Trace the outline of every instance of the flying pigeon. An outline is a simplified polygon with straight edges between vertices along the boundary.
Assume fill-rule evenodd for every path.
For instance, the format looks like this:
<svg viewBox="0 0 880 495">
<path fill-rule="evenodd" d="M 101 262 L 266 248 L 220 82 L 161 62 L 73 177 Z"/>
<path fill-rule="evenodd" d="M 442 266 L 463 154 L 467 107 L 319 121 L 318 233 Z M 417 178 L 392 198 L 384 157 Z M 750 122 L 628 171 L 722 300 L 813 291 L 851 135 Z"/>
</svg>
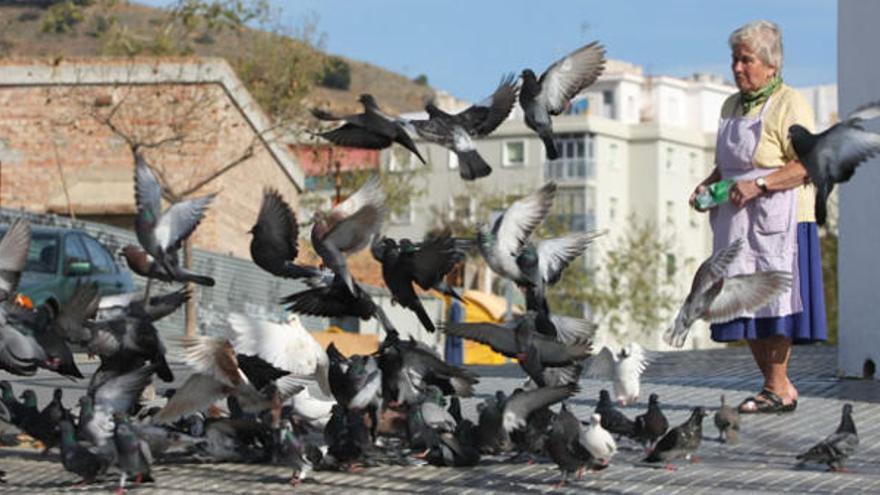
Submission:
<svg viewBox="0 0 880 495">
<path fill-rule="evenodd" d="M 472 105 L 460 113 L 453 115 L 446 113 L 430 103 L 425 108 L 429 116 L 429 120 L 413 120 L 409 122 L 419 136 L 428 141 L 433 142 L 453 151 L 458 158 L 459 172 L 462 179 L 470 181 L 490 175 L 492 169 L 476 150 L 472 138 L 484 137 L 492 132 L 507 118 L 516 102 L 517 88 L 514 78 L 510 75 L 504 77 L 493 95 L 483 103 Z"/>
<path fill-rule="evenodd" d="M 816 136 L 799 124 L 792 125 L 789 129 L 789 135 L 795 151 L 808 172 L 811 181 L 816 187 L 815 212 L 817 225 L 825 225 L 827 215 L 826 202 L 835 184 L 849 181 L 856 169 L 861 163 L 874 156 L 880 151 L 880 134 L 865 130 L 861 125 L 863 121 L 880 117 L 880 102 L 872 102 L 856 109 L 843 120 Z"/>
<path fill-rule="evenodd" d="M 249 232 L 253 236 L 250 245 L 250 251 L 253 261 L 262 269 L 276 276 L 295 279 L 320 277 L 321 271 L 315 267 L 298 265 L 294 263 L 298 253 L 298 242 L 299 228 L 296 216 L 292 209 L 275 189 L 268 188 L 263 191 L 263 198 L 256 222 Z"/>
<path fill-rule="evenodd" d="M 690 328 L 699 318 L 714 323 L 726 322 L 753 312 L 773 301 L 777 297 L 791 286 L 792 276 L 790 272 L 778 271 L 767 271 L 726 277 L 725 273 L 728 267 L 740 252 L 743 243 L 743 239 L 738 239 L 728 246 L 717 251 L 700 265 L 694 277 L 691 289 L 676 317 L 674 324 L 664 333 L 664 342 L 677 348 L 683 346 Z"/>
<path fill-rule="evenodd" d="M 808 462 L 826 463 L 831 471 L 845 471 L 844 463 L 854 452 L 860 442 L 852 416 L 853 406 L 848 403 L 843 406 L 840 423 L 836 431 L 804 453 L 797 456 L 798 466 Z"/>
<path fill-rule="evenodd" d="M 346 263 L 346 256 L 366 248 L 381 229 L 386 211 L 385 204 L 385 195 L 378 177 L 374 175 L 357 191 L 335 207 L 328 213 L 317 211 L 314 216 L 314 223 L 311 233 L 311 242 L 316 252 L 322 259 L 323 263 L 342 279 L 352 295 L 356 294 L 354 281 Z"/>
<path fill-rule="evenodd" d="M 641 375 L 647 367 L 649 360 L 643 348 L 638 343 L 632 342 L 621 348 L 620 352 L 616 354 L 608 347 L 604 347 L 593 359 L 587 372 L 589 376 L 612 381 L 614 397 L 624 406 L 636 402 L 639 397 Z"/>
<path fill-rule="evenodd" d="M 514 393 L 505 401 L 502 413 L 502 428 L 509 434 L 513 431 L 526 426 L 528 417 L 531 412 L 541 408 L 546 407 L 571 397 L 580 391 L 578 384 L 571 384 L 553 387 L 545 387 L 528 391 L 519 391 Z"/>
<path fill-rule="evenodd" d="M 24 271 L 27 260 L 27 255 L 30 243 L 31 233 L 29 222 L 20 218 L 15 220 L 0 240 L 0 302 L 11 301 L 14 296 L 22 271 Z"/>
<path fill-rule="evenodd" d="M 178 252 L 185 240 L 190 236 L 201 221 L 209 205 L 217 194 L 213 194 L 177 202 L 162 212 L 162 187 L 152 170 L 142 155 L 136 153 L 135 180 L 135 195 L 137 210 L 135 229 L 138 240 L 144 250 L 153 259 L 141 264 L 139 259 L 137 265 L 149 274 L 153 260 L 167 276 L 177 281 L 198 280 L 180 266 Z M 206 279 L 199 282 L 207 285 L 213 285 Z"/>
<path fill-rule="evenodd" d="M 724 395 L 722 393 L 721 398 L 721 408 L 715 413 L 714 422 L 719 431 L 719 442 L 735 444 L 738 440 L 738 433 L 740 429 L 740 416 L 737 409 L 726 404 Z"/>
<path fill-rule="evenodd" d="M 358 100 L 364 107 L 364 113 L 342 116 L 337 116 L 320 109 L 313 109 L 312 114 L 318 119 L 328 121 L 345 121 L 344 125 L 336 129 L 317 134 L 323 138 L 339 146 L 373 149 L 383 149 L 391 146 L 394 141 L 400 144 L 417 156 L 422 163 L 426 163 L 415 144 L 399 121 L 381 112 L 373 96 L 369 94 L 361 94 Z"/>
<path fill-rule="evenodd" d="M 567 107 L 570 100 L 597 79 L 604 69 L 605 59 L 605 51 L 603 46 L 595 41 L 578 49 L 552 64 L 538 79 L 532 69 L 527 69 L 522 72 L 522 84 L 519 97 L 524 113 L 526 125 L 538 133 L 544 143 L 548 160 L 558 159 L 559 155 L 555 145 L 551 117 L 562 113 Z"/>
</svg>

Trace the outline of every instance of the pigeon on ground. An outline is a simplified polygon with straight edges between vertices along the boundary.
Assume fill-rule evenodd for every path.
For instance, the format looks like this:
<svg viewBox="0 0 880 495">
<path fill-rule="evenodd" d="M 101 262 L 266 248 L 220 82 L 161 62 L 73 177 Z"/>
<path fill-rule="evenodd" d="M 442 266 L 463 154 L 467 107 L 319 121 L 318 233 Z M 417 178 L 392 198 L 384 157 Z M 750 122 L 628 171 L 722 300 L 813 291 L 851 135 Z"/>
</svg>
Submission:
<svg viewBox="0 0 880 495">
<path fill-rule="evenodd" d="M 737 409 L 726 404 L 724 395 L 722 393 L 721 398 L 721 408 L 715 413 L 714 422 L 719 431 L 719 442 L 726 443 L 736 444 L 738 441 L 738 433 L 740 429 L 740 416 Z"/>
<path fill-rule="evenodd" d="M 516 261 L 534 231 L 543 221 L 552 207 L 556 192 L 556 184 L 552 181 L 546 183 L 538 190 L 514 202 L 488 226 L 481 226 L 477 235 L 477 245 L 486 262 L 495 273 L 518 283 L 529 283 Z"/>
<path fill-rule="evenodd" d="M 50 415 L 45 413 L 45 408 L 41 412 L 37 407 L 37 396 L 33 389 L 25 389 L 21 396 L 23 406 L 18 415 L 18 427 L 33 438 L 40 441 L 44 446 L 43 454 L 48 453 L 49 449 L 57 446 L 59 438 L 57 430 L 58 424 L 52 422 Z"/>
<path fill-rule="evenodd" d="M 496 129 L 508 116 L 516 103 L 517 87 L 514 79 L 512 75 L 504 77 L 493 95 L 484 102 L 470 106 L 460 113 L 453 115 L 448 114 L 430 103 L 425 107 L 429 120 L 415 120 L 409 121 L 419 136 L 427 141 L 439 144 L 455 153 L 458 159 L 459 172 L 462 179 L 470 181 L 487 176 L 491 173 L 492 169 L 475 149 L 472 139 L 486 136 Z"/>
<path fill-rule="evenodd" d="M 129 418 L 122 414 L 117 414 L 115 418 L 115 425 L 113 440 L 117 455 L 116 459 L 120 472 L 120 483 L 117 493 L 125 493 L 125 480 L 130 476 L 135 478 L 136 483 L 153 482 L 154 480 L 151 475 L 152 456 L 147 442 L 139 437 Z"/>
<path fill-rule="evenodd" d="M 583 436 L 581 442 L 589 452 L 593 458 L 595 463 L 603 467 L 607 467 L 611 459 L 617 453 L 617 445 L 610 432 L 605 429 L 602 425 L 603 419 L 599 413 L 594 413 L 591 417 L 590 423 L 582 434 Z"/>
<path fill-rule="evenodd" d="M 118 415 L 128 413 L 141 396 L 143 391 L 151 381 L 151 376 L 155 372 L 156 364 L 138 368 L 128 373 L 116 375 L 106 380 L 98 387 L 92 390 L 86 395 L 80 398 L 81 411 L 78 425 L 79 435 L 85 440 L 100 447 L 113 443 L 113 435 L 115 427 L 115 419 Z"/>
<path fill-rule="evenodd" d="M 807 462 L 826 463 L 831 471 L 845 471 L 844 463 L 855 451 L 859 443 L 857 432 L 852 416 L 853 406 L 848 403 L 843 406 L 840 423 L 836 431 L 804 453 L 797 456 L 798 466 Z"/>
<path fill-rule="evenodd" d="M 430 290 L 442 282 L 444 278 L 465 255 L 456 249 L 455 239 L 448 233 L 444 235 L 434 236 L 417 245 L 405 239 L 399 243 L 387 237 L 376 237 L 371 246 L 371 252 L 374 258 L 382 264 L 382 273 L 385 283 L 392 295 L 392 300 L 415 312 L 423 326 L 430 332 L 434 332 L 435 326 L 416 293 L 413 284 L 417 284 L 424 290 Z"/>
<path fill-rule="evenodd" d="M 275 188 L 268 188 L 263 191 L 263 198 L 256 222 L 249 232 L 253 236 L 250 245 L 251 258 L 262 269 L 276 276 L 295 279 L 320 277 L 321 271 L 315 267 L 298 265 L 294 263 L 298 253 L 298 245 L 299 227 L 295 213 Z"/>
<path fill-rule="evenodd" d="M 27 260 L 27 255 L 31 238 L 31 231 L 29 222 L 19 217 L 13 223 L 0 240 L 0 302 L 13 300 L 21 275 L 25 268 Z"/>
<path fill-rule="evenodd" d="M 111 450 L 88 446 L 77 442 L 75 429 L 70 420 L 65 419 L 60 422 L 60 430 L 61 458 L 63 467 L 68 471 L 81 477 L 82 481 L 78 484 L 93 484 L 99 476 L 105 473 L 113 461 L 113 454 Z"/>
<path fill-rule="evenodd" d="M 582 430 L 580 422 L 564 405 L 553 420 L 549 436 L 546 442 L 546 451 L 559 468 L 562 474 L 562 478 L 558 486 L 562 487 L 573 473 L 579 473 L 592 462 L 593 458 L 586 446 L 582 442 Z"/>
<path fill-rule="evenodd" d="M 643 461 L 651 463 L 666 462 L 669 469 L 673 468 L 672 461 L 682 458 L 690 459 L 699 447 L 702 439 L 702 422 L 707 413 L 703 407 L 696 407 L 687 421 L 680 425 L 671 429 L 662 437 Z"/>
<path fill-rule="evenodd" d="M 339 146 L 372 149 L 383 149 L 389 147 L 395 142 L 403 146 L 417 156 L 422 163 L 426 163 L 412 139 L 399 121 L 381 112 L 373 96 L 369 94 L 361 94 L 358 100 L 364 107 L 364 113 L 341 116 L 337 116 L 320 109 L 313 109 L 312 114 L 320 120 L 329 121 L 345 121 L 344 125 L 336 129 L 317 134 L 323 138 Z"/>
<path fill-rule="evenodd" d="M 601 416 L 601 426 L 605 429 L 619 437 L 624 436 L 631 438 L 635 435 L 635 423 L 631 420 L 623 413 L 616 409 L 608 391 L 603 388 L 600 392 L 598 401 L 594 412 Z"/>
<path fill-rule="evenodd" d="M 477 465 L 480 459 L 480 451 L 476 443 L 477 439 L 476 427 L 469 419 L 459 422 L 454 432 L 450 433 L 444 432 L 436 436 L 435 444 L 429 447 L 429 452 L 424 458 L 432 465 L 455 467 L 468 467 Z"/>
<path fill-rule="evenodd" d="M 649 363 L 649 359 L 643 348 L 638 343 L 632 342 L 621 348 L 619 353 L 615 354 L 608 346 L 604 347 L 593 359 L 587 372 L 589 376 L 605 380 L 612 380 L 613 393 L 617 401 L 624 406 L 638 401 L 640 390 L 640 378 Z"/>
<path fill-rule="evenodd" d="M 604 69 L 605 59 L 605 51 L 603 46 L 595 41 L 580 48 L 554 63 L 538 78 L 530 68 L 522 71 L 522 84 L 519 97 L 524 113 L 526 125 L 538 133 L 545 145 L 547 160 L 553 160 L 559 157 L 554 140 L 551 116 L 559 115 L 567 108 L 569 101 L 598 78 Z"/>
<path fill-rule="evenodd" d="M 825 225 L 827 215 L 826 202 L 835 184 L 849 181 L 859 165 L 880 152 L 880 134 L 865 130 L 860 124 L 864 121 L 880 117 L 880 102 L 872 102 L 856 109 L 841 121 L 819 134 L 813 134 L 801 125 L 796 124 L 789 127 L 789 136 L 798 157 L 807 170 L 810 179 L 816 187 L 815 212 L 817 225 Z"/>
<path fill-rule="evenodd" d="M 668 420 L 661 410 L 659 404 L 659 398 L 656 393 L 652 393 L 649 397 L 648 410 L 643 414 L 636 416 L 634 422 L 634 439 L 643 444 L 647 449 L 651 449 L 654 445 L 667 431 L 669 427 Z"/>
<path fill-rule="evenodd" d="M 503 435 L 502 422 L 502 417 L 503 409 L 506 398 L 503 392 L 499 391 L 500 397 L 494 396 L 490 396 L 477 405 L 478 421 L 476 433 L 477 437 L 477 444 L 481 452 L 487 454 L 498 454 L 505 450 L 507 446 L 505 441 L 508 439 Z"/>
<path fill-rule="evenodd" d="M 157 271 L 177 281 L 192 281 L 206 285 L 213 285 L 213 280 L 207 277 L 195 276 L 181 267 L 178 252 L 185 240 L 190 236 L 201 221 L 209 205 L 217 194 L 211 194 L 196 198 L 176 202 L 163 212 L 162 207 L 163 190 L 160 183 L 142 155 L 138 153 L 135 158 L 135 196 L 137 207 L 135 229 L 138 240 L 147 256 L 140 257 L 137 248 L 130 250 L 139 274 L 146 273 L 148 277 L 152 272 L 155 261 Z"/>
<path fill-rule="evenodd" d="M 373 237 L 380 232 L 386 211 L 385 202 L 385 195 L 378 177 L 374 175 L 357 191 L 327 213 L 318 210 L 314 215 L 314 224 L 311 231 L 311 240 L 313 247 L 325 265 L 341 278 L 352 295 L 356 294 L 354 280 L 347 267 L 346 256 L 361 250 L 369 245 Z"/>
<path fill-rule="evenodd" d="M 792 273 L 782 271 L 767 271 L 726 277 L 725 273 L 728 267 L 740 252 L 743 243 L 743 239 L 738 239 L 728 246 L 717 251 L 700 265 L 694 277 L 691 289 L 676 317 L 674 324 L 664 333 L 664 342 L 678 348 L 683 347 L 690 328 L 699 318 L 712 323 L 722 323 L 750 314 L 771 302 L 790 287 L 792 283 Z"/>
</svg>

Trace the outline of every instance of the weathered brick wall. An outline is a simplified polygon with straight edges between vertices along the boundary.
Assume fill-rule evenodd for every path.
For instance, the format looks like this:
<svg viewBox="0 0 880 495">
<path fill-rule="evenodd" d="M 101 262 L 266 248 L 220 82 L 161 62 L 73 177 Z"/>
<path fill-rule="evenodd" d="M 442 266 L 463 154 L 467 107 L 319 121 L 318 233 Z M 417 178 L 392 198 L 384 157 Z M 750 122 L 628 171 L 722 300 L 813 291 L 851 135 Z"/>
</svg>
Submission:
<svg viewBox="0 0 880 495">
<path fill-rule="evenodd" d="M 291 204 L 297 204 L 296 187 L 262 144 L 255 140 L 254 131 L 219 84 L 176 85 L 103 86 L 0 87 L 0 206 L 46 212 L 52 199 L 63 194 L 61 172 L 70 188 L 82 180 L 98 183 L 98 193 L 107 195 L 104 204 L 108 213 L 129 214 L 134 211 L 132 155 L 126 141 L 102 121 L 113 111 L 113 122 L 122 133 L 144 143 L 166 142 L 160 146 L 144 149 L 143 153 L 154 167 L 161 172 L 176 191 L 184 190 L 241 155 L 253 143 L 254 156 L 195 194 L 220 193 L 193 238 L 196 247 L 247 258 L 250 236 L 246 234 L 256 218 L 264 185 L 277 187 Z M 76 210 L 78 198 L 73 196 L 73 205 Z M 103 213 L 90 211 L 91 216 Z M 102 192 L 100 184 L 108 186 Z"/>
</svg>

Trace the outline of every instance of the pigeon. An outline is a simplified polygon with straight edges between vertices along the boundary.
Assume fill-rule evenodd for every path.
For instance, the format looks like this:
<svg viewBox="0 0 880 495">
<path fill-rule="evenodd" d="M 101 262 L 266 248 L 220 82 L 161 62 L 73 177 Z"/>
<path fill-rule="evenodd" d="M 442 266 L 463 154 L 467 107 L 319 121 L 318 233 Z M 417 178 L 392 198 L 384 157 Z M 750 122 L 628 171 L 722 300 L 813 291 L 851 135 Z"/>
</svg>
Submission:
<svg viewBox="0 0 880 495">
<path fill-rule="evenodd" d="M 37 407 L 37 396 L 33 389 L 25 389 L 20 397 L 23 401 L 22 406 L 17 416 L 18 420 L 17 426 L 33 438 L 40 441 L 44 446 L 44 454 L 57 445 L 59 440 L 57 430 L 57 423 L 53 423 L 50 415 L 46 410 L 40 411 Z"/>
<path fill-rule="evenodd" d="M 165 382 L 174 381 L 174 376 L 166 359 L 166 349 L 157 329 L 151 322 L 142 318 L 125 317 L 107 321 L 86 321 L 86 326 L 92 332 L 92 336 L 85 345 L 89 352 L 101 356 L 101 365 L 92 377 L 89 387 L 91 389 L 100 384 L 104 374 L 126 373 L 140 367 L 147 361 L 156 364 L 156 375 Z"/>
<path fill-rule="evenodd" d="M 368 428 L 365 423 L 363 414 L 337 404 L 332 407 L 331 416 L 324 430 L 324 439 L 328 448 L 328 452 L 337 463 L 344 465 L 352 466 L 362 460 L 371 447 Z"/>
<path fill-rule="evenodd" d="M 581 424 L 575 416 L 563 405 L 559 413 L 554 417 L 546 444 L 546 450 L 550 457 L 558 466 L 562 474 L 562 478 L 558 486 L 563 486 L 571 475 L 576 472 L 580 473 L 584 467 L 590 464 L 593 458 L 590 452 L 582 442 L 582 431 Z"/>
<path fill-rule="evenodd" d="M 721 398 L 721 408 L 715 413 L 714 420 L 715 424 L 719 431 L 719 441 L 723 443 L 729 443 L 734 444 L 738 442 L 738 433 L 740 429 L 740 416 L 738 410 L 726 404 L 724 395 L 722 393 Z"/>
<path fill-rule="evenodd" d="M 567 344 L 537 332 L 535 328 L 535 312 L 529 312 L 502 325 L 490 323 L 462 323 L 448 322 L 443 329 L 447 334 L 465 338 L 488 345 L 495 351 L 512 358 L 516 358 L 532 380 L 540 386 L 544 386 L 543 369 L 548 366 L 553 367 L 567 366 L 578 363 L 590 355 L 592 348 L 590 339 L 584 338 Z"/>
<path fill-rule="evenodd" d="M 137 207 L 135 226 L 137 237 L 146 255 L 140 256 L 137 249 L 128 250 L 135 259 L 136 273 L 149 275 L 155 271 L 176 281 L 192 281 L 206 285 L 213 285 L 213 281 L 207 277 L 195 276 L 180 266 L 178 252 L 184 241 L 190 236 L 201 221 L 209 205 L 217 194 L 211 194 L 196 198 L 176 202 L 163 212 L 161 203 L 163 194 L 161 185 L 143 156 L 138 153 L 135 158 L 135 196 Z"/>
<path fill-rule="evenodd" d="M 506 448 L 502 425 L 502 417 L 503 409 L 506 398 L 499 389 L 500 397 L 490 396 L 477 405 L 478 419 L 476 434 L 477 438 L 476 442 L 481 452 L 487 454 L 499 454 Z"/>
<path fill-rule="evenodd" d="M 299 228 L 296 216 L 293 210 L 275 189 L 268 188 L 263 191 L 263 198 L 256 222 L 249 232 L 253 236 L 250 245 L 251 258 L 262 269 L 276 276 L 295 279 L 320 277 L 321 272 L 318 268 L 298 265 L 294 263 L 298 253 L 298 242 Z"/>
<path fill-rule="evenodd" d="M 154 481 L 151 475 L 152 456 L 147 442 L 140 438 L 129 419 L 125 415 L 117 414 L 115 418 L 115 425 L 113 437 L 113 441 L 117 454 L 117 463 L 121 473 L 120 478 L 120 483 L 117 493 L 124 493 L 126 479 L 130 476 L 134 477 L 137 483 L 150 482 Z"/>
<path fill-rule="evenodd" d="M 626 417 L 623 413 L 616 409 L 607 390 L 600 390 L 599 399 L 595 408 L 595 412 L 601 416 L 601 426 L 605 429 L 619 437 L 624 436 L 632 438 L 635 433 L 635 425 L 633 421 Z"/>
<path fill-rule="evenodd" d="M 796 154 L 807 170 L 810 179 L 816 187 L 815 212 L 817 225 L 825 225 L 827 215 L 826 202 L 835 184 L 848 182 L 860 164 L 877 154 L 880 149 L 880 134 L 865 130 L 861 125 L 863 121 L 880 117 L 880 102 L 872 102 L 856 109 L 841 121 L 819 134 L 813 134 L 801 125 L 795 124 L 789 128 L 789 136 Z"/>
<path fill-rule="evenodd" d="M 599 466 L 607 467 L 611 459 L 617 453 L 617 445 L 610 432 L 604 429 L 602 425 L 603 419 L 600 414 L 594 413 L 591 417 L 590 423 L 583 432 L 581 442 L 588 451 Z"/>
<path fill-rule="evenodd" d="M 426 163 L 415 144 L 401 123 L 381 112 L 373 96 L 369 94 L 361 94 L 358 100 L 364 108 L 364 113 L 342 116 L 337 116 L 320 109 L 313 109 L 312 114 L 320 120 L 331 121 L 345 121 L 344 125 L 333 130 L 317 134 L 321 137 L 339 146 L 372 149 L 383 149 L 389 147 L 395 142 L 403 146 L 417 156 L 422 163 Z"/>
<path fill-rule="evenodd" d="M 676 317 L 674 324 L 664 333 L 664 341 L 672 347 L 683 347 L 690 328 L 699 318 L 712 323 L 722 323 L 750 314 L 771 302 L 790 287 L 792 283 L 792 273 L 783 271 L 766 271 L 725 277 L 725 271 L 742 249 L 743 239 L 737 239 L 728 246 L 717 251 L 700 265 L 694 277 L 691 289 Z"/>
<path fill-rule="evenodd" d="M 448 234 L 436 235 L 417 245 L 405 239 L 399 243 L 387 237 L 376 237 L 371 248 L 372 256 L 382 264 L 382 273 L 385 283 L 393 297 L 393 301 L 415 312 L 426 331 L 434 333 L 435 327 L 414 289 L 413 283 L 417 284 L 424 290 L 430 290 L 442 282 L 444 278 L 465 255 L 457 250 L 454 238 Z"/>
<path fill-rule="evenodd" d="M 15 375 L 24 376 L 33 376 L 39 367 L 45 367 L 48 362 L 48 357 L 44 349 L 29 332 L 24 332 L 3 317 L 0 312 L 0 369 L 7 371 Z"/>
<path fill-rule="evenodd" d="M 352 295 L 356 294 L 354 281 L 347 267 L 346 256 L 361 250 L 368 246 L 373 238 L 381 229 L 386 211 L 385 202 L 385 194 L 377 175 L 370 177 L 360 189 L 336 206 L 328 213 L 317 211 L 314 215 L 314 224 L 311 231 L 311 243 L 325 265 L 341 278 Z"/>
<path fill-rule="evenodd" d="M 108 449 L 100 449 L 94 446 L 90 447 L 77 442 L 75 429 L 70 420 L 66 419 L 59 423 L 61 439 L 60 438 L 62 466 L 68 471 L 83 478 L 80 484 L 93 484 L 99 476 L 105 473 L 112 463 L 114 454 Z"/>
<path fill-rule="evenodd" d="M 133 245 L 125 245 L 121 251 L 129 269 L 136 274 L 149 279 L 168 283 L 175 282 L 191 282 L 208 287 L 214 286 L 216 282 L 212 277 L 197 274 L 180 265 L 178 250 L 169 251 L 165 256 L 168 266 L 172 269 L 171 273 L 148 252 Z"/>
<path fill-rule="evenodd" d="M 484 137 L 492 132 L 507 118 L 516 102 L 517 87 L 513 75 L 504 77 L 493 95 L 485 102 L 473 105 L 460 113 L 453 115 L 448 114 L 430 103 L 425 107 L 429 120 L 415 120 L 409 121 L 418 135 L 427 141 L 439 144 L 455 153 L 458 159 L 460 175 L 462 179 L 470 181 L 490 175 L 492 170 L 488 163 L 476 151 L 472 138 Z"/>
<path fill-rule="evenodd" d="M 387 332 L 395 328 L 383 310 L 363 288 L 357 283 L 353 281 L 354 293 L 347 287 L 342 277 L 337 274 L 328 282 L 323 281 L 310 288 L 286 296 L 281 299 L 281 304 L 287 304 L 286 309 L 293 313 L 318 316 L 331 317 L 351 316 L 365 320 L 375 317 Z"/>
<path fill-rule="evenodd" d="M 619 353 L 615 355 L 609 347 L 604 347 L 593 359 L 587 372 L 591 377 L 612 381 L 614 397 L 623 406 L 634 403 L 638 400 L 640 389 L 640 378 L 648 364 L 649 360 L 643 348 L 638 343 L 632 342 L 621 348 Z"/>
<path fill-rule="evenodd" d="M 502 413 L 502 428 L 508 434 L 513 431 L 526 426 L 527 419 L 530 413 L 540 408 L 546 407 L 571 397 L 580 391 L 577 384 L 570 384 L 561 386 L 539 388 L 535 390 L 514 392 L 505 402 Z"/>
<path fill-rule="evenodd" d="M 634 422 L 634 439 L 642 443 L 648 449 L 653 448 L 654 444 L 666 433 L 669 427 L 668 421 L 659 406 L 659 398 L 656 393 L 652 393 L 649 397 L 648 410 L 643 414 L 636 416 Z"/>
<path fill-rule="evenodd" d="M 551 181 L 546 183 L 538 190 L 514 202 L 499 216 L 491 223 L 491 227 L 481 226 L 477 234 L 477 245 L 488 266 L 497 274 L 514 281 L 528 283 L 519 266 L 517 259 L 534 231 L 543 221 L 552 207 L 556 192 L 556 184 Z"/>
<path fill-rule="evenodd" d="M 672 468 L 672 461 L 682 458 L 690 459 L 699 447 L 702 439 L 702 422 L 707 413 L 703 407 L 696 407 L 687 421 L 680 425 L 671 429 L 662 437 L 644 460 L 644 462 L 653 463 L 663 462 L 667 463 L 667 468 Z"/>
<path fill-rule="evenodd" d="M 555 145 L 551 117 L 562 113 L 572 98 L 595 81 L 604 70 L 605 58 L 604 46 L 595 41 L 576 50 L 554 63 L 538 78 L 532 70 L 527 69 L 522 72 L 522 84 L 519 97 L 524 114 L 526 125 L 537 133 L 544 143 L 548 160 L 558 159 L 559 155 Z"/>
<path fill-rule="evenodd" d="M 530 462 L 534 462 L 536 457 L 544 454 L 547 447 L 547 437 L 556 415 L 549 407 L 544 407 L 532 411 L 527 417 L 525 427 L 515 430 L 510 433 L 510 438 L 513 448 L 516 453 L 512 459 L 516 459 L 523 455 L 527 456 Z"/>
<path fill-rule="evenodd" d="M 434 442 L 425 458 L 432 465 L 455 467 L 468 467 L 477 465 L 480 459 L 480 451 L 476 443 L 477 437 L 475 424 L 468 420 L 462 420 L 457 426 L 453 433 L 444 432 L 436 436 Z"/>
<path fill-rule="evenodd" d="M 0 302 L 13 300 L 21 275 L 25 268 L 27 260 L 27 255 L 31 238 L 30 223 L 22 218 L 17 218 L 0 240 Z"/>
<path fill-rule="evenodd" d="M 853 406 L 848 403 L 843 406 L 840 424 L 835 432 L 805 452 L 797 456 L 798 466 L 802 465 L 807 462 L 826 463 L 831 471 L 845 471 L 844 463 L 855 451 L 859 443 L 857 432 L 852 416 Z"/>
</svg>

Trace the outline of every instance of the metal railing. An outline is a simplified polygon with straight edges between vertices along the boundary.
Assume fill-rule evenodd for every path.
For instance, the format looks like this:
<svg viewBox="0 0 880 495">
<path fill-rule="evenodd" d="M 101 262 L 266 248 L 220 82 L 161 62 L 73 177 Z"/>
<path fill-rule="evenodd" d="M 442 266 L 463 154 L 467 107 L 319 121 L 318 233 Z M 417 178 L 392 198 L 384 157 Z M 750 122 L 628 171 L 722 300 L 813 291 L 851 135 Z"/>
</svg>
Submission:
<svg viewBox="0 0 880 495">
<path fill-rule="evenodd" d="M 545 180 L 554 180 L 560 182 L 573 181 L 577 181 L 581 182 L 587 179 L 591 179 L 595 177 L 595 162 L 584 157 L 579 158 L 561 158 L 554 160 L 546 161 L 544 165 L 544 174 Z"/>
</svg>

